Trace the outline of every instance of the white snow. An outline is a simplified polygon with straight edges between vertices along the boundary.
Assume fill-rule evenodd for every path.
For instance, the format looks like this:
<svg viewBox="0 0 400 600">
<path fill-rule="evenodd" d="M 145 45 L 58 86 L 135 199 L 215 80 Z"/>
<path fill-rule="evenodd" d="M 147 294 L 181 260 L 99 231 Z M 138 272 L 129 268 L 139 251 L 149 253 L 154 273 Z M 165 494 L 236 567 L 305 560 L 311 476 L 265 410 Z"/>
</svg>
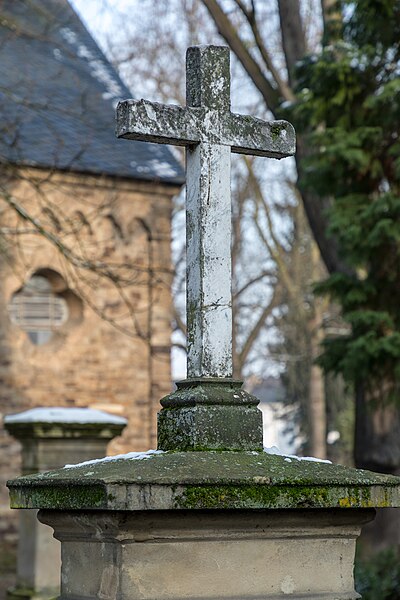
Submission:
<svg viewBox="0 0 400 600">
<path fill-rule="evenodd" d="M 156 158 L 149 160 L 147 165 L 140 165 L 135 161 L 133 159 L 130 163 L 131 167 L 136 169 L 138 172 L 149 173 L 153 171 L 157 177 L 174 177 L 178 175 L 178 171 L 171 165 L 167 161 Z"/>
<path fill-rule="evenodd" d="M 173 177 L 177 175 L 177 170 L 166 161 L 161 160 L 157 159 L 151 159 L 149 162 L 150 167 L 154 170 L 155 174 L 160 177 Z"/>
<path fill-rule="evenodd" d="M 66 464 L 63 468 L 67 469 L 96 464 L 110 462 L 118 460 L 141 460 L 149 458 L 154 455 L 163 453 L 165 451 L 159 450 L 149 450 L 145 452 L 130 452 L 130 453 L 104 457 L 105 458 L 96 459 L 85 461 L 81 463 L 75 464 Z"/>
<path fill-rule="evenodd" d="M 329 464 L 332 464 L 332 462 L 328 460 L 324 459 L 320 459 L 315 457 L 300 457 L 296 455 L 290 455 L 292 454 L 287 455 L 282 453 L 275 445 L 271 447 L 264 447 L 264 452 L 268 454 L 275 455 L 283 456 L 287 462 L 292 461 L 289 459 L 300 461 L 317 462 Z"/>
<path fill-rule="evenodd" d="M 88 423 L 97 424 L 120 424 L 126 425 L 127 421 L 125 418 L 112 415 L 103 411 L 86 408 L 70 408 L 48 407 L 40 407 L 31 409 L 17 414 L 7 415 L 4 419 L 4 423 L 33 423 L 37 422 L 44 423 L 70 423 L 84 424 Z"/>
</svg>

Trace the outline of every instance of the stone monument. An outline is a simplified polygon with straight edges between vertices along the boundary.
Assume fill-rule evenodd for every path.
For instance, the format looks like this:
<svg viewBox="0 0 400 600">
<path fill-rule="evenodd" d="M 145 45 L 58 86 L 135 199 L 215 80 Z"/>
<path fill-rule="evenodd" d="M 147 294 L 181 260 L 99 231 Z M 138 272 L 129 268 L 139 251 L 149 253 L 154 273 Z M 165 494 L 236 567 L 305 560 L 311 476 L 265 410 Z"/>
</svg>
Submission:
<svg viewBox="0 0 400 600">
<path fill-rule="evenodd" d="M 66 464 L 104 456 L 108 443 L 122 432 L 127 423 L 126 419 L 108 414 L 102 411 L 85 408 L 44 407 L 31 409 L 14 415 L 9 415 L 4 418 L 4 428 L 22 444 L 22 475 L 39 473 L 62 467 Z M 7 594 L 9 600 L 46 600 L 57 595 L 60 587 L 60 543 L 53 538 L 51 528 L 40 524 L 36 517 L 36 511 L 20 511 L 19 525 L 16 584 Z"/>
<path fill-rule="evenodd" d="M 163 399 L 159 415 L 158 450 L 84 463 L 72 467 L 9 482 L 11 505 L 16 508 L 40 508 L 39 520 L 52 526 L 63 547 L 61 600 L 122 600 L 245 599 L 276 599 L 350 600 L 360 597 L 354 590 L 353 571 L 355 541 L 363 524 L 374 518 L 374 506 L 400 506 L 400 479 L 320 462 L 268 454 L 262 449 L 262 426 L 256 398 L 241 390 L 241 383 L 232 379 L 231 338 L 230 248 L 230 151 L 276 158 L 292 155 L 296 149 L 293 127 L 284 121 L 268 122 L 230 112 L 229 49 L 211 46 L 189 48 L 187 54 L 187 108 L 130 100 L 120 103 L 117 110 L 117 135 L 124 138 L 186 146 L 187 166 L 187 281 L 188 379 L 177 384 L 177 391 Z"/>
</svg>

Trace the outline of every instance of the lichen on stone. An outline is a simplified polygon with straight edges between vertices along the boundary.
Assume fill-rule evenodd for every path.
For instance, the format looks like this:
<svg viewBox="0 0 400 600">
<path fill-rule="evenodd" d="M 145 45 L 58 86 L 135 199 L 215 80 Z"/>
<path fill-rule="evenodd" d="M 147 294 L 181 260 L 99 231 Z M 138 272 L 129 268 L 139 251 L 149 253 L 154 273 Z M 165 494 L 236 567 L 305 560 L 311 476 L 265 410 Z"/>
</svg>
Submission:
<svg viewBox="0 0 400 600">
<path fill-rule="evenodd" d="M 284 457 L 268 455 L 261 451 L 241 452 L 167 452 L 155 455 L 149 460 L 132 461 L 122 460 L 79 467 L 67 470 L 63 469 L 40 475 L 25 476 L 9 483 L 11 501 L 13 508 L 44 508 L 86 510 L 94 509 L 113 510 L 231 509 L 262 509 L 331 508 L 344 509 L 400 506 L 400 478 L 348 468 L 338 465 L 299 462 L 285 463 Z"/>
</svg>

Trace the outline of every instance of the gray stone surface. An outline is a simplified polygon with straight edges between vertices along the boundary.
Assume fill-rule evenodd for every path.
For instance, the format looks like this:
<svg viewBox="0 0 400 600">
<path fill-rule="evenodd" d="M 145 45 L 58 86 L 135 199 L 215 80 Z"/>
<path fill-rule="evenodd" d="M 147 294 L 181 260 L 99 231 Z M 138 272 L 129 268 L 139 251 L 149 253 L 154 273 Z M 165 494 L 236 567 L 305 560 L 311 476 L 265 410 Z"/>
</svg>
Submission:
<svg viewBox="0 0 400 600">
<path fill-rule="evenodd" d="M 179 383 L 177 391 L 163 399 L 159 422 L 159 451 L 96 461 L 41 474 L 27 476 L 9 483 L 12 507 L 40 508 L 39 520 L 52 526 L 62 545 L 62 590 L 60 600 L 200 600 L 279 599 L 289 596 L 295 600 L 354 600 L 360 596 L 354 591 L 353 568 L 355 541 L 362 525 L 374 517 L 374 507 L 395 507 L 400 505 L 400 479 L 325 463 L 268 454 L 261 450 L 262 433 L 256 399 L 239 388 L 241 383 L 231 380 L 231 356 L 230 255 L 229 246 L 230 232 L 229 157 L 230 150 L 278 157 L 294 153 L 294 133 L 288 123 L 263 124 L 251 118 L 232 115 L 229 110 L 229 64 L 227 48 L 189 48 L 187 56 L 187 108 L 164 107 L 143 101 L 121 103 L 118 110 L 118 134 L 123 137 L 187 145 L 188 199 L 188 379 Z"/>
<path fill-rule="evenodd" d="M 226 115 L 220 115 L 215 109 L 211 111 L 202 107 L 196 108 L 185 108 L 175 105 L 165 105 L 145 100 L 127 100 L 119 103 L 117 110 L 117 136 L 125 139 L 146 141 L 183 146 L 188 146 L 202 142 L 230 146 L 233 153 L 242 153 L 278 159 L 293 155 L 295 151 L 295 133 L 291 124 L 282 120 L 267 122 L 257 118 L 233 113 Z"/>
<path fill-rule="evenodd" d="M 39 474 L 50 469 L 58 468 L 66 464 L 104 456 L 108 442 L 122 431 L 128 421 L 100 411 L 85 409 L 50 407 L 27 411 L 6 417 L 4 423 L 6 430 L 20 441 L 22 448 L 22 474 Z M 53 538 L 52 531 L 49 527 L 41 525 L 36 518 L 37 511 L 21 511 L 19 517 L 19 527 L 16 586 L 8 591 L 9 599 L 47 600 L 59 593 L 60 579 L 61 549 L 59 542 Z"/>
<path fill-rule="evenodd" d="M 258 451 L 262 449 L 262 415 L 257 406 L 259 402 L 257 398 L 241 389 L 242 382 L 225 378 L 200 378 L 183 380 L 177 383 L 177 390 L 162 399 L 161 404 L 163 408 L 158 415 L 158 448 L 162 450 L 188 450 L 192 451 L 215 450 L 253 450 Z"/>
<path fill-rule="evenodd" d="M 292 511 L 200 511 L 137 513 L 113 512 L 86 513 L 51 511 L 40 511 L 39 519 L 55 528 L 55 536 L 64 544 L 61 600 L 138 600 L 168 600 L 265 599 L 276 600 L 287 597 L 296 600 L 351 600 L 360 597 L 354 590 L 352 565 L 354 559 L 355 541 L 362 524 L 373 518 L 374 510 L 330 511 Z"/>
<path fill-rule="evenodd" d="M 61 600 L 210 599 L 279 599 L 288 595 L 295 600 L 354 600 L 360 596 L 354 591 L 353 572 L 355 542 L 362 525 L 374 518 L 374 506 L 400 506 L 399 478 L 312 461 L 290 459 L 261 452 L 230 452 L 165 452 L 141 455 L 135 458 L 106 459 L 20 479 L 10 484 L 12 503 L 16 506 L 41 508 L 39 520 L 52 526 L 63 547 Z"/>
<path fill-rule="evenodd" d="M 128 458 L 110 459 L 22 478 L 9 482 L 11 503 L 14 508 L 56 508 L 60 510 L 154 510 L 219 509 L 363 508 L 400 506 L 400 479 L 394 476 L 378 474 L 331 464 L 307 461 L 299 461 L 262 452 L 169 452 L 144 455 L 141 460 Z"/>
<path fill-rule="evenodd" d="M 186 87 L 187 107 L 164 105 L 143 100 L 119 102 L 117 109 L 117 136 L 129 139 L 186 146 L 187 202 L 187 285 L 188 377 L 232 377 L 231 248 L 230 151 L 277 158 L 293 155 L 295 151 L 295 133 L 292 125 L 284 121 L 266 122 L 250 116 L 232 114 L 230 110 L 230 76 L 229 49 L 225 47 L 205 46 L 188 48 L 186 60 Z"/>
</svg>

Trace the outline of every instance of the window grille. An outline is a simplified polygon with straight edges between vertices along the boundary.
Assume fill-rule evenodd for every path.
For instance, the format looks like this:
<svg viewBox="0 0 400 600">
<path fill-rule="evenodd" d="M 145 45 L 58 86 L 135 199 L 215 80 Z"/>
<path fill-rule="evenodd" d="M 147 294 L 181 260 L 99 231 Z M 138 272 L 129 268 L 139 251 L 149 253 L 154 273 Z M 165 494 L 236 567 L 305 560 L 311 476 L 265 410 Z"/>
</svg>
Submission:
<svg viewBox="0 0 400 600">
<path fill-rule="evenodd" d="M 11 322 L 26 331 L 32 341 L 37 344 L 44 343 L 50 339 L 53 331 L 63 325 L 68 320 L 68 308 L 67 303 L 63 298 L 56 295 L 52 292 L 50 282 L 44 277 L 38 276 L 34 276 L 27 283 L 19 293 L 15 294 L 8 308 L 9 315 Z"/>
</svg>

